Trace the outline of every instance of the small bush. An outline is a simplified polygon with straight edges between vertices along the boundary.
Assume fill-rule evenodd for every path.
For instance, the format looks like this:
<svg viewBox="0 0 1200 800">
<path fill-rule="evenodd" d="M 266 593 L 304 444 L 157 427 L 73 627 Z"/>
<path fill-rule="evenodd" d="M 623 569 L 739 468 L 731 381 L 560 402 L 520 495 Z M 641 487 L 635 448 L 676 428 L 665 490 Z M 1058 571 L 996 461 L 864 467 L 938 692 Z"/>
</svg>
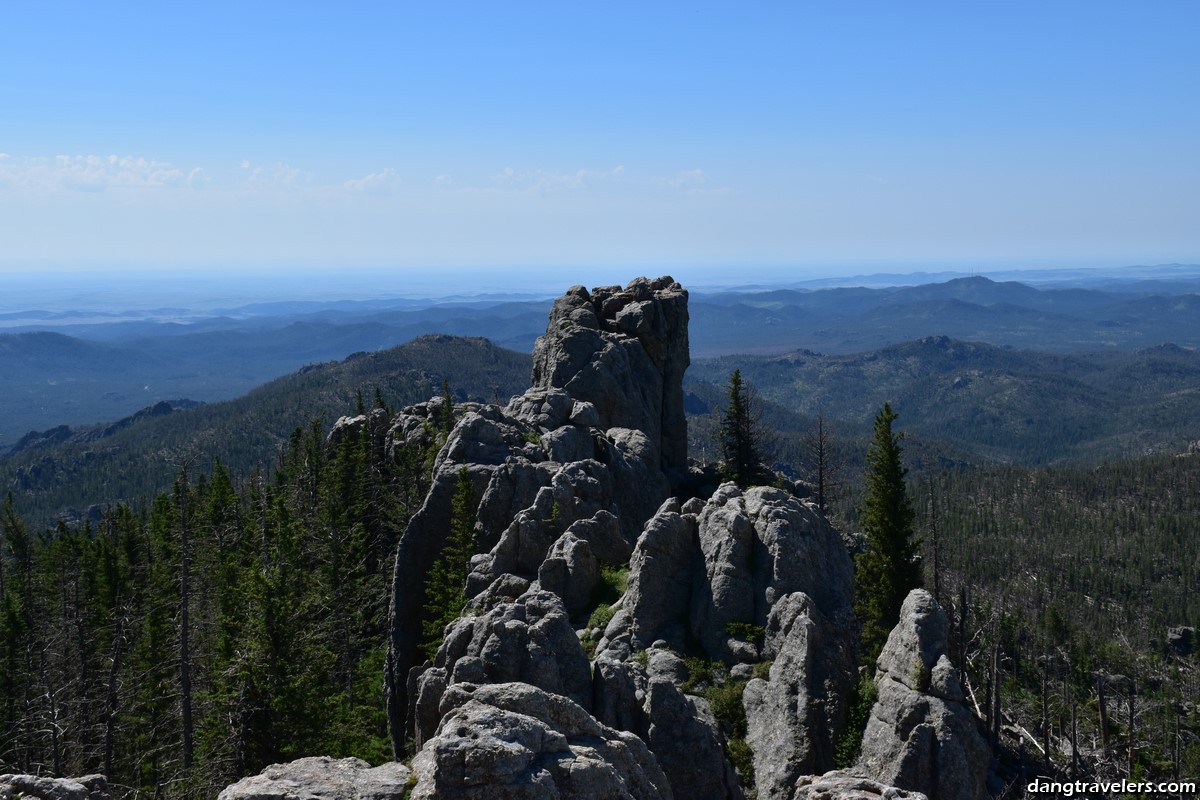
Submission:
<svg viewBox="0 0 1200 800">
<path fill-rule="evenodd" d="M 851 767 L 858 759 L 861 749 L 863 735 L 873 706 L 877 697 L 877 690 L 874 680 L 865 673 L 850 695 L 850 702 L 846 730 L 836 746 L 835 761 L 836 768 L 843 769 Z"/>
<path fill-rule="evenodd" d="M 615 613 L 611 606 L 605 603 L 601 603 L 592 613 L 588 621 L 588 628 L 598 631 L 602 633 L 611 620 Z"/>
<path fill-rule="evenodd" d="M 726 630 L 729 635 L 742 640 L 752 643 L 757 643 L 762 640 L 765 634 L 765 627 L 745 622 L 729 622 L 726 626 Z"/>
</svg>

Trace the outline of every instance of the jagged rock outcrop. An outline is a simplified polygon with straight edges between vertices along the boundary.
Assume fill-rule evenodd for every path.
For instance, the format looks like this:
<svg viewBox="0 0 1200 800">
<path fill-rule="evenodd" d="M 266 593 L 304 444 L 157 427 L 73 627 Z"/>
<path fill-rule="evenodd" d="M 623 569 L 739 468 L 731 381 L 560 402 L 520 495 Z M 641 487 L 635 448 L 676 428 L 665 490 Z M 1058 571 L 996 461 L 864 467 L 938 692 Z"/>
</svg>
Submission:
<svg viewBox="0 0 1200 800">
<path fill-rule="evenodd" d="M 760 644 L 744 638 L 749 626 L 766 627 L 771 607 L 782 597 L 793 592 L 805 592 L 836 631 L 838 649 L 852 649 L 855 643 L 852 600 L 853 566 L 840 536 L 815 508 L 776 488 L 757 487 L 744 491 L 727 482 L 696 512 L 698 504 L 689 503 L 689 514 L 674 499 L 665 503 L 647 524 L 630 561 L 629 588 L 599 647 L 623 659 L 661 638 L 682 652 L 688 637 L 700 643 L 707 656 L 730 663 L 758 661 L 762 655 Z"/>
<path fill-rule="evenodd" d="M 842 540 L 816 508 L 772 487 L 755 487 L 743 493 L 735 484 L 723 484 L 705 506 L 698 519 L 698 533 L 706 567 L 706 579 L 693 599 L 692 630 L 711 655 L 731 660 L 753 660 L 758 655 L 752 645 L 730 634 L 730 623 L 766 624 L 770 609 L 780 597 L 793 592 L 805 592 L 833 625 L 845 630 L 853 630 L 853 567 Z"/>
<path fill-rule="evenodd" d="M 834 767 L 836 746 L 847 726 L 847 699 L 855 678 L 855 654 L 849 636 L 831 624 L 809 596 L 798 591 L 780 598 L 770 611 L 764 645 L 764 656 L 772 660 L 768 680 L 751 679 L 742 693 L 748 727 L 746 739 L 753 752 L 757 792 L 761 798 L 785 797 L 800 775 L 824 773 Z"/>
<path fill-rule="evenodd" d="M 441 696 L 449 687 L 462 683 L 480 684 L 523 683 L 571 700 L 588 712 L 591 706 L 592 682 L 590 666 L 559 597 L 535 584 L 514 599 L 508 601 L 505 595 L 518 586 L 507 577 L 498 579 L 501 584 L 469 607 L 467 613 L 449 626 L 434 663 L 434 669 L 425 671 L 417 681 L 417 742 L 429 740 L 436 723 L 428 709 L 441 703 Z"/>
<path fill-rule="evenodd" d="M 668 276 L 652 280 L 639 278 L 624 286 L 597 287 L 591 291 L 576 285 L 554 303 L 545 335 L 535 344 L 532 383 L 534 388 L 562 388 L 574 399 L 591 403 L 599 416 L 596 426 L 604 430 L 618 426 L 638 430 L 648 435 L 660 456 L 662 469 L 686 468 L 686 421 L 683 408 L 682 376 L 690 362 L 687 334 L 688 315 L 686 290 Z"/>
<path fill-rule="evenodd" d="M 1197 630 L 1193 627 L 1179 626 L 1168 629 L 1166 640 L 1168 648 L 1177 655 L 1185 658 L 1189 657 L 1195 652 L 1197 643 L 1200 639 L 1197 635 Z"/>
<path fill-rule="evenodd" d="M 861 754 L 853 772 L 905 789 L 919 791 L 936 800 L 947 798 L 988 798 L 986 783 L 990 750 L 977 728 L 976 720 L 963 703 L 963 693 L 957 674 L 946 653 L 948 627 L 945 613 L 929 593 L 920 589 L 912 591 L 903 603 L 898 625 L 893 629 L 877 663 L 877 698 L 864 733 Z"/>
<path fill-rule="evenodd" d="M 636 733 L 646 742 L 666 775 L 676 797 L 686 797 L 698 800 L 740 800 L 744 795 L 736 774 L 725 758 L 721 730 L 704 698 L 683 693 L 680 686 L 689 675 L 682 658 L 660 642 L 645 652 L 645 664 L 601 656 L 595 663 L 593 713 L 603 724 Z"/>
<path fill-rule="evenodd" d="M 20 797 L 29 800 L 111 800 L 107 780 L 104 775 L 94 774 L 76 778 L 54 778 L 24 774 L 0 774 L 0 800 L 15 800 Z"/>
<path fill-rule="evenodd" d="M 393 748 L 400 753 L 405 737 L 414 733 L 413 716 L 430 710 L 414 693 L 429 693 L 421 686 L 421 642 L 425 600 L 423 580 L 445 545 L 458 471 L 465 468 L 476 490 L 476 540 L 487 551 L 473 559 L 466 593 L 475 597 L 507 574 L 535 581 L 562 597 L 571 612 L 585 612 L 601 563 L 623 563 L 646 522 L 671 491 L 667 471 L 686 472 L 686 428 L 681 381 L 687 365 L 687 292 L 669 277 L 588 291 L 576 286 L 555 304 L 548 327 L 535 352 L 532 388 L 504 407 L 468 405 L 438 452 L 428 495 L 399 541 L 394 577 L 385 683 Z M 435 423 L 445 418 L 440 398 L 403 411 L 389 433 L 392 453 L 401 447 L 427 448 L 436 444 Z M 453 684 L 453 674 L 440 667 L 428 680 Z"/>
<path fill-rule="evenodd" d="M 223 790 L 217 800 L 402 800 L 411 786 L 412 773 L 405 765 L 393 762 L 373 768 L 365 761 L 355 758 L 334 759 L 322 756 L 304 758 L 288 763 L 271 765 L 255 776 L 246 777 Z"/>
<path fill-rule="evenodd" d="M 436 734 L 412 761 L 417 781 L 410 800 L 513 800 L 563 798 L 633 798 L 637 800 L 670 800 L 673 796 L 666 778 L 643 741 L 634 734 L 604 727 L 575 702 L 522 683 L 479 686 L 463 683 L 448 688 L 441 702 L 442 721 Z"/>
</svg>

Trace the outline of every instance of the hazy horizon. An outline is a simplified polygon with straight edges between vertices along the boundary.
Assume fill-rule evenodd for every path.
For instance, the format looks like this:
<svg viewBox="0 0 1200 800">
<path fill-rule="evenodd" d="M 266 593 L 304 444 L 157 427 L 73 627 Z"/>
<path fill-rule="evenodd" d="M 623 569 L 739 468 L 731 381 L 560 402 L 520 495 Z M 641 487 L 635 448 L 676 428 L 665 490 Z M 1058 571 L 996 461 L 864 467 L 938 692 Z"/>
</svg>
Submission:
<svg viewBox="0 0 1200 800">
<path fill-rule="evenodd" d="M 636 276 L 672 275 L 693 292 L 782 288 L 827 288 L 837 286 L 864 286 L 875 288 L 940 282 L 962 276 L 980 276 L 999 281 L 1017 280 L 1032 285 L 1097 285 L 1116 280 L 1200 279 L 1200 264 L 1125 265 L 1117 267 L 1081 265 L 991 267 L 934 263 L 919 265 L 859 265 L 859 271 L 766 267 L 678 267 L 673 270 L 625 267 L 516 270 L 497 268 L 447 268 L 418 272 L 367 268 L 277 270 L 257 269 L 120 270 L 108 269 L 10 272 L 4 276 L 6 290 L 0 297 L 0 329 L 36 325 L 42 320 L 21 313 L 44 312 L 54 316 L 45 323 L 118 322 L 129 315 L 182 321 L 259 304 L 295 302 L 324 303 L 395 300 L 415 303 L 552 298 L 574 284 L 589 286 L 624 284 Z"/>
</svg>

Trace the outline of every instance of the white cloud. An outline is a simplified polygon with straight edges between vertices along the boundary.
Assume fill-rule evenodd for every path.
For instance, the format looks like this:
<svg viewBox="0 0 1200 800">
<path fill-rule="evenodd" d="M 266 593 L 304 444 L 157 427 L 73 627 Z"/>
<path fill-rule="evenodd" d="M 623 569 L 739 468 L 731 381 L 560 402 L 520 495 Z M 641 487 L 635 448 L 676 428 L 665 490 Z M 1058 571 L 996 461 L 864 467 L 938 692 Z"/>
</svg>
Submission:
<svg viewBox="0 0 1200 800">
<path fill-rule="evenodd" d="M 243 162 L 243 169 L 249 169 L 250 173 L 244 183 L 245 187 L 257 191 L 281 191 L 288 192 L 302 189 L 311 185 L 313 177 L 311 173 L 281 162 L 269 168 L 252 165 L 248 162 Z"/>
<path fill-rule="evenodd" d="M 681 171 L 672 179 L 668 181 L 669 185 L 677 187 L 696 187 L 705 185 L 708 181 L 708 176 L 699 168 Z"/>
<path fill-rule="evenodd" d="M 619 178 L 624 172 L 625 167 L 620 165 L 612 169 L 599 171 L 581 168 L 571 172 L 566 172 L 538 169 L 519 172 L 509 167 L 492 177 L 492 183 L 495 188 L 536 193 L 545 193 L 563 191 L 573 191 L 593 187 L 611 178 Z"/>
<path fill-rule="evenodd" d="M 379 172 L 369 174 L 363 178 L 347 180 L 343 186 L 348 190 L 360 193 L 381 195 L 390 194 L 400 183 L 400 177 L 394 169 L 389 167 Z"/>
<path fill-rule="evenodd" d="M 148 189 L 180 187 L 193 185 L 192 178 L 196 172 L 195 168 L 187 172 L 170 163 L 135 156 L 61 155 L 51 158 L 43 157 L 13 158 L 8 153 L 0 157 L 0 182 L 10 187 L 34 191 L 74 191 L 99 192 L 111 189 Z"/>
</svg>

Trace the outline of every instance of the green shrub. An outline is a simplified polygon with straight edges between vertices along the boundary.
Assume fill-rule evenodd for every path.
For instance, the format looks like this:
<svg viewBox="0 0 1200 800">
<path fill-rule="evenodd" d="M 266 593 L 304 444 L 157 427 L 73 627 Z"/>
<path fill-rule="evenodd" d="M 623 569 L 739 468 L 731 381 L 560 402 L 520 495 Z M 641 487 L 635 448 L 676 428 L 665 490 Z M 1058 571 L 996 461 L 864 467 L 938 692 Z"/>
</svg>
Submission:
<svg viewBox="0 0 1200 800">
<path fill-rule="evenodd" d="M 856 762 L 860 753 L 863 735 L 873 706 L 878 695 L 875 681 L 865 673 L 850 695 L 850 702 L 846 730 L 836 745 L 835 764 L 838 769 L 850 768 Z"/>
<path fill-rule="evenodd" d="M 742 640 L 752 643 L 757 643 L 761 641 L 765 634 L 765 627 L 753 624 L 753 623 L 730 621 L 726 626 L 726 630 L 729 635 Z"/>
</svg>

